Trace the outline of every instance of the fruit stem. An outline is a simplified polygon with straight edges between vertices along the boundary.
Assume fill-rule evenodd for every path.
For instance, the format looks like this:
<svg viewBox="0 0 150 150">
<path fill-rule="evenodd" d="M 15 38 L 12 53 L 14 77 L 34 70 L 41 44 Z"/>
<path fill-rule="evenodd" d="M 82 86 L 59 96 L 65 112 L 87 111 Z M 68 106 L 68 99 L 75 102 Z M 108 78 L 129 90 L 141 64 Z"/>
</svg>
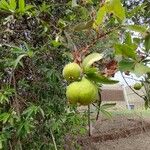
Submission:
<svg viewBox="0 0 150 150">
<path fill-rule="evenodd" d="M 91 136 L 91 126 L 90 113 L 90 105 L 88 105 L 88 122 L 89 132 L 89 136 Z"/>
</svg>

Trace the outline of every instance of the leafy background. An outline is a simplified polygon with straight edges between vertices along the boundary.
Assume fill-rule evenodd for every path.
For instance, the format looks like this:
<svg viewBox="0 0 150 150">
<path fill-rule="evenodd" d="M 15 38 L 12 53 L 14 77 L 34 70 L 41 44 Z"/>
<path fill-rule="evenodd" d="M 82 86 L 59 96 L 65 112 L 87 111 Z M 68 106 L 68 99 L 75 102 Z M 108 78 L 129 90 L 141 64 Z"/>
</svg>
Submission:
<svg viewBox="0 0 150 150">
<path fill-rule="evenodd" d="M 79 50 L 94 41 L 97 36 L 97 32 L 91 28 L 94 20 L 100 25 L 100 34 L 104 34 L 107 29 L 111 29 L 121 24 L 121 19 L 125 17 L 124 13 L 118 14 L 115 10 L 113 13 L 115 17 L 111 17 L 112 15 L 109 10 L 104 22 L 102 23 L 104 16 L 96 15 L 102 10 L 98 8 L 103 5 L 103 1 L 95 0 L 80 0 L 77 4 L 75 0 L 56 0 L 50 1 L 36 0 L 30 1 L 18 0 L 12 0 L 8 1 L 2 0 L 0 2 L 0 87 L 0 149 L 56 149 L 56 144 L 59 149 L 63 149 L 65 135 L 69 133 L 70 134 L 85 133 L 86 119 L 86 113 L 82 115 L 78 113 L 76 107 L 68 106 L 65 95 L 65 89 L 66 83 L 63 79 L 62 74 L 62 70 L 64 65 L 73 59 L 72 51 L 75 49 Z M 101 64 L 106 64 L 110 59 L 114 58 L 113 43 L 116 43 L 117 52 L 120 53 L 122 47 L 128 48 L 127 45 L 123 45 L 119 44 L 120 38 L 124 38 L 125 29 L 120 32 L 114 31 L 104 37 L 93 44 L 90 48 L 89 54 L 91 51 L 102 52 L 106 55 L 106 59 L 97 66 L 104 68 Z M 148 17 L 150 12 L 149 5 L 147 5 L 147 1 L 122 1 L 127 10 L 128 23 L 133 22 L 136 24 L 146 24 L 150 21 Z M 135 57 L 134 52 L 125 54 L 133 59 Z M 134 30 L 143 31 L 143 28 L 138 28 L 134 27 Z M 119 8 L 123 12 L 122 8 L 120 5 Z M 123 65 L 125 60 L 120 63 Z M 116 21 L 116 17 L 118 17 L 117 22 Z"/>
</svg>

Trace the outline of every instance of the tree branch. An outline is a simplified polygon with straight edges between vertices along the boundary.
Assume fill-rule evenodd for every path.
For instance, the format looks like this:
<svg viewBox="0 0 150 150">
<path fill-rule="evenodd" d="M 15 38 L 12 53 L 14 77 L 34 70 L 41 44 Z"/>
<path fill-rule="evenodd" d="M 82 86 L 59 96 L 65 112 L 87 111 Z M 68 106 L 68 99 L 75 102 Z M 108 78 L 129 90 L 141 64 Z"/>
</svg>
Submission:
<svg viewBox="0 0 150 150">
<path fill-rule="evenodd" d="M 121 73 L 121 75 L 125 82 L 132 91 L 141 98 L 143 99 L 144 97 L 139 94 L 134 90 L 133 89 L 128 83 L 123 75 L 123 73 Z"/>
<path fill-rule="evenodd" d="M 108 35 L 114 31 L 122 27 L 123 26 L 119 26 L 115 27 L 105 33 L 98 35 L 97 38 L 94 39 L 93 42 L 86 46 L 88 47 L 85 48 L 89 49 L 90 48 L 95 44 L 96 44 L 97 41 L 102 38 L 106 36 L 107 35 Z"/>
</svg>

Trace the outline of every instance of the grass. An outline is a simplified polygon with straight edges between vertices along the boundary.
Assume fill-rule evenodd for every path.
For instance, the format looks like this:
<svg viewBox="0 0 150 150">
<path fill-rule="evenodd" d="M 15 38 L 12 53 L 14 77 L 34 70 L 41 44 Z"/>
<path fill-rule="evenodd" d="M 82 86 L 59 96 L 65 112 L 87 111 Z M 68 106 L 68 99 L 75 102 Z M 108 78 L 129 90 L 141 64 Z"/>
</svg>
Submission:
<svg viewBox="0 0 150 150">
<path fill-rule="evenodd" d="M 113 116 L 118 115 L 127 115 L 125 116 L 132 115 L 141 115 L 147 117 L 149 117 L 150 115 L 150 109 L 146 110 L 142 109 L 130 110 L 126 109 L 124 110 L 118 111 L 120 110 L 116 111 L 109 111 L 111 112 Z"/>
</svg>

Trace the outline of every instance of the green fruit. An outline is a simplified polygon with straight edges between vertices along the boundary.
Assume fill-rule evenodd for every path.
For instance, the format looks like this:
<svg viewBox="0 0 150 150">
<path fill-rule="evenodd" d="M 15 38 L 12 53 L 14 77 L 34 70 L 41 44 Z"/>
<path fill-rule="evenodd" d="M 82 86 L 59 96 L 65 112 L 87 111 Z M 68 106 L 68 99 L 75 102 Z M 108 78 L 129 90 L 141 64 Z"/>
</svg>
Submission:
<svg viewBox="0 0 150 150">
<path fill-rule="evenodd" d="M 63 77 L 68 81 L 74 80 L 74 81 L 79 79 L 79 78 L 81 75 L 82 70 L 81 70 L 80 66 L 76 63 L 70 63 L 66 65 L 63 70 Z"/>
<path fill-rule="evenodd" d="M 85 78 L 83 78 L 80 82 L 80 87 L 79 100 L 78 102 L 82 105 L 87 105 L 95 101 L 96 99 L 97 101 L 98 95 L 98 90 L 96 86 L 94 85 L 95 84 Z"/>
<path fill-rule="evenodd" d="M 80 91 L 80 89 L 79 82 L 74 82 L 72 83 L 67 87 L 66 96 L 68 100 L 71 104 L 76 104 L 78 102 L 79 98 L 78 94 Z"/>
<path fill-rule="evenodd" d="M 78 82 L 74 82 L 70 84 L 67 88 L 66 95 L 70 103 L 73 104 L 80 103 L 82 105 L 87 105 L 93 102 L 98 99 L 98 88 L 90 81 L 85 78 L 82 79 L 82 80 Z"/>
<path fill-rule="evenodd" d="M 138 83 L 135 83 L 134 86 L 135 91 L 136 90 L 140 90 L 142 88 L 142 84 Z"/>
</svg>

